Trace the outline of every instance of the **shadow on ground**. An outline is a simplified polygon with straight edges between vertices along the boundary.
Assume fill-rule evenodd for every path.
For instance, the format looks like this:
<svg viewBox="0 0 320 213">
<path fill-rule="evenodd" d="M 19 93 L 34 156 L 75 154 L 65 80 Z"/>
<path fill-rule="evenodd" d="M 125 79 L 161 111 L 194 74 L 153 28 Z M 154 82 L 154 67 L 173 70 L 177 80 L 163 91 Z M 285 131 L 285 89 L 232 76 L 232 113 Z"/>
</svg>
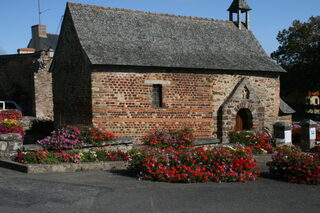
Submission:
<svg viewBox="0 0 320 213">
<path fill-rule="evenodd" d="M 32 124 L 31 128 L 28 130 L 26 132 L 24 139 L 23 144 L 35 144 L 37 141 L 42 139 L 46 137 L 46 136 L 50 136 L 52 131 L 54 130 L 54 126 L 53 121 L 49 120 L 35 120 Z"/>
<path fill-rule="evenodd" d="M 137 179 L 135 178 L 137 178 L 137 174 L 129 170 L 111 170 L 110 172 L 113 174 L 120 176 L 128 177 L 133 178 Z"/>
</svg>

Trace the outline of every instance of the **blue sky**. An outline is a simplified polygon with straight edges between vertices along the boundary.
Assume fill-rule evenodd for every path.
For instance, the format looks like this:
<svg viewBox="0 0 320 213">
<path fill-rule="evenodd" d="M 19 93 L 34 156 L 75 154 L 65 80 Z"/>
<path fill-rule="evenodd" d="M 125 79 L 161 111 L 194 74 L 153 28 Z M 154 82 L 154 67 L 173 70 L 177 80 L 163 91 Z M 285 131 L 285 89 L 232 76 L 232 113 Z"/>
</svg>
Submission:
<svg viewBox="0 0 320 213">
<path fill-rule="evenodd" d="M 277 49 L 278 45 L 276 38 L 278 31 L 289 27 L 293 20 L 297 19 L 303 21 L 307 21 L 310 16 L 318 16 L 320 12 L 320 0 L 246 0 L 252 9 L 251 14 L 251 24 L 253 32 L 268 54 Z M 72 2 L 95 5 L 155 12 L 191 16 L 202 17 L 226 20 L 229 18 L 227 10 L 233 0 L 72 0 Z M 31 37 L 31 26 L 38 23 L 38 0 L 1 0 L 0 9 L 1 30 L 0 37 L 0 53 L 15 54 L 17 49 L 26 47 Z M 41 23 L 47 25 L 47 31 L 50 33 L 59 33 L 59 24 L 65 8 L 67 0 L 41 0 L 41 11 L 49 10 L 41 15 Z"/>
</svg>

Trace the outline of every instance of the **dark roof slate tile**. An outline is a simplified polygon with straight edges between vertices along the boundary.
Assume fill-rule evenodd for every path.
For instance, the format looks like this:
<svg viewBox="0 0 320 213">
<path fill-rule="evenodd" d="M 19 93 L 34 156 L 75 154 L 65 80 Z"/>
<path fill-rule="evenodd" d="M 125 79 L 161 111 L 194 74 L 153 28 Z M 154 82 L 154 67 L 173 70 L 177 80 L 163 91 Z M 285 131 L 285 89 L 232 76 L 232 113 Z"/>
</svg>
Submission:
<svg viewBox="0 0 320 213">
<path fill-rule="evenodd" d="M 240 10 L 243 12 L 246 11 L 250 11 L 251 9 L 249 5 L 247 4 L 246 0 L 234 0 L 228 10 L 228 11 L 237 13 L 239 9 Z"/>
<path fill-rule="evenodd" d="M 46 50 L 51 49 L 55 50 L 56 48 L 59 37 L 59 35 L 47 33 L 47 38 L 40 38 L 40 50 Z M 30 48 L 34 48 L 34 46 L 32 44 L 32 38 L 29 42 L 28 46 L 26 47 Z"/>
<path fill-rule="evenodd" d="M 99 65 L 107 64 L 112 65 L 122 65 L 143 66 L 166 67 L 193 68 L 224 70 L 264 71 L 279 72 L 284 72 L 284 70 L 267 56 L 259 43 L 255 38 L 251 31 L 245 29 L 240 31 L 233 22 L 191 17 L 187 17 L 128 10 L 109 8 L 91 6 L 72 3 L 68 3 L 68 9 L 70 13 L 81 44 L 91 63 Z"/>
<path fill-rule="evenodd" d="M 293 108 L 290 107 L 287 103 L 283 101 L 284 100 L 280 98 L 280 111 L 285 114 L 292 114 L 296 112 Z"/>
</svg>

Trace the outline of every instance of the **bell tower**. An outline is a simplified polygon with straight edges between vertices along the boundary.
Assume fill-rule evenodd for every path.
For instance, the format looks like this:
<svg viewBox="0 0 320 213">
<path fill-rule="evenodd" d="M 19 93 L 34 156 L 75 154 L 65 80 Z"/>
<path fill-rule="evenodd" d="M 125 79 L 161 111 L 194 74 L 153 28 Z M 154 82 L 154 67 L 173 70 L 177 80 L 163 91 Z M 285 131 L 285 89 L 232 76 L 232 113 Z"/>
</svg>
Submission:
<svg viewBox="0 0 320 213">
<path fill-rule="evenodd" d="M 250 29 L 250 25 L 249 14 L 250 16 L 249 12 L 251 9 L 247 3 L 246 0 L 233 0 L 232 4 L 231 5 L 228 10 L 229 12 L 229 21 L 234 21 L 233 18 L 233 14 L 236 13 L 237 15 L 237 24 L 239 29 L 243 28 L 242 27 L 241 17 L 242 13 L 244 13 L 246 14 L 245 21 L 245 25 L 248 30 Z"/>
</svg>

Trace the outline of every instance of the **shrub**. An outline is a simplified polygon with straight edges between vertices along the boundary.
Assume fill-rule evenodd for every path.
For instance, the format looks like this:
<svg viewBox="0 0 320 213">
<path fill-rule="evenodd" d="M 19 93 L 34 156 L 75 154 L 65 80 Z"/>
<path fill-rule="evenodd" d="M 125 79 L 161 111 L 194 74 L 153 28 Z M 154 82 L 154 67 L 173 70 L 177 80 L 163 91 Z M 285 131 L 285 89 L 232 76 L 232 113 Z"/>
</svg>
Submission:
<svg viewBox="0 0 320 213">
<path fill-rule="evenodd" d="M 63 150 L 54 152 L 46 150 L 35 150 L 28 152 L 24 152 L 20 151 L 15 159 L 15 161 L 22 163 L 31 164 L 47 164 L 70 163 L 91 162 L 112 161 L 124 161 L 128 160 L 128 154 L 120 151 L 112 151 L 100 150 L 84 152 L 69 150 Z"/>
<path fill-rule="evenodd" d="M 65 150 L 69 149 L 80 148 L 84 141 L 80 138 L 80 133 L 81 133 L 79 129 L 75 127 L 65 127 L 64 129 L 60 129 L 56 131 L 52 132 L 52 136 L 47 136 L 47 137 L 43 139 L 38 141 L 38 142 L 44 149 L 53 150 Z"/>
<path fill-rule="evenodd" d="M 287 147 L 285 146 L 278 148 L 277 154 L 273 156 L 272 161 L 267 164 L 270 168 L 270 173 L 278 177 L 286 180 L 292 183 L 313 184 L 320 184 L 320 154 L 309 154 L 301 152 L 298 148 Z"/>
<path fill-rule="evenodd" d="M 58 160 L 54 153 L 51 153 L 46 150 L 33 150 L 35 151 L 27 152 L 18 152 L 18 154 L 15 160 L 16 161 L 21 163 L 40 164 L 51 164 L 58 163 Z"/>
<path fill-rule="evenodd" d="M 22 118 L 22 113 L 20 111 L 16 110 L 3 110 L 5 111 L 0 111 L 0 120 L 2 120 L 7 119 L 20 121 Z"/>
<path fill-rule="evenodd" d="M 60 152 L 55 153 L 55 157 L 57 158 L 58 162 L 71 163 L 77 163 L 81 162 L 81 155 L 80 157 L 79 153 L 70 151 L 68 152 L 64 151 L 60 151 Z"/>
<path fill-rule="evenodd" d="M 243 145 L 251 149 L 254 154 L 273 153 L 272 140 L 271 136 L 264 132 L 260 134 L 258 133 L 254 133 L 247 131 L 240 131 L 238 132 L 233 132 L 229 133 L 229 139 L 230 143 L 238 143 Z"/>
<path fill-rule="evenodd" d="M 5 119 L 4 120 L 0 120 L 0 135 L 3 134 L 13 133 L 20 134 L 22 137 L 24 134 L 24 133 L 22 125 L 19 121 L 15 120 Z"/>
<path fill-rule="evenodd" d="M 229 142 L 232 143 L 237 143 L 245 145 L 252 145 L 250 144 L 255 143 L 254 138 L 255 134 L 253 132 L 247 131 L 238 131 L 236 132 L 230 132 L 228 136 L 229 138 Z"/>
<path fill-rule="evenodd" d="M 87 143 L 92 144 L 98 146 L 103 145 L 103 142 L 106 142 L 113 139 L 118 138 L 113 133 L 107 130 L 98 129 L 92 125 L 78 125 L 74 127 L 78 128 L 80 131 L 80 137 Z"/>
<path fill-rule="evenodd" d="M 183 182 L 187 183 L 194 182 L 205 182 L 209 181 L 218 182 L 230 182 L 239 181 L 246 182 L 250 180 L 255 180 L 259 174 L 259 171 L 254 160 L 248 155 L 244 149 L 240 147 L 236 149 L 230 148 L 214 148 L 210 149 L 185 147 L 180 149 L 168 148 L 163 149 L 155 148 L 144 148 L 131 150 L 130 155 L 129 168 L 133 171 L 137 173 L 140 178 L 156 181 L 173 182 Z"/>
<path fill-rule="evenodd" d="M 144 137 L 144 144 L 149 145 L 153 147 L 163 148 L 170 147 L 175 148 L 192 146 L 193 144 L 194 138 L 191 130 L 187 128 L 181 130 L 163 129 L 158 129 L 152 130 L 149 134 Z"/>
</svg>

